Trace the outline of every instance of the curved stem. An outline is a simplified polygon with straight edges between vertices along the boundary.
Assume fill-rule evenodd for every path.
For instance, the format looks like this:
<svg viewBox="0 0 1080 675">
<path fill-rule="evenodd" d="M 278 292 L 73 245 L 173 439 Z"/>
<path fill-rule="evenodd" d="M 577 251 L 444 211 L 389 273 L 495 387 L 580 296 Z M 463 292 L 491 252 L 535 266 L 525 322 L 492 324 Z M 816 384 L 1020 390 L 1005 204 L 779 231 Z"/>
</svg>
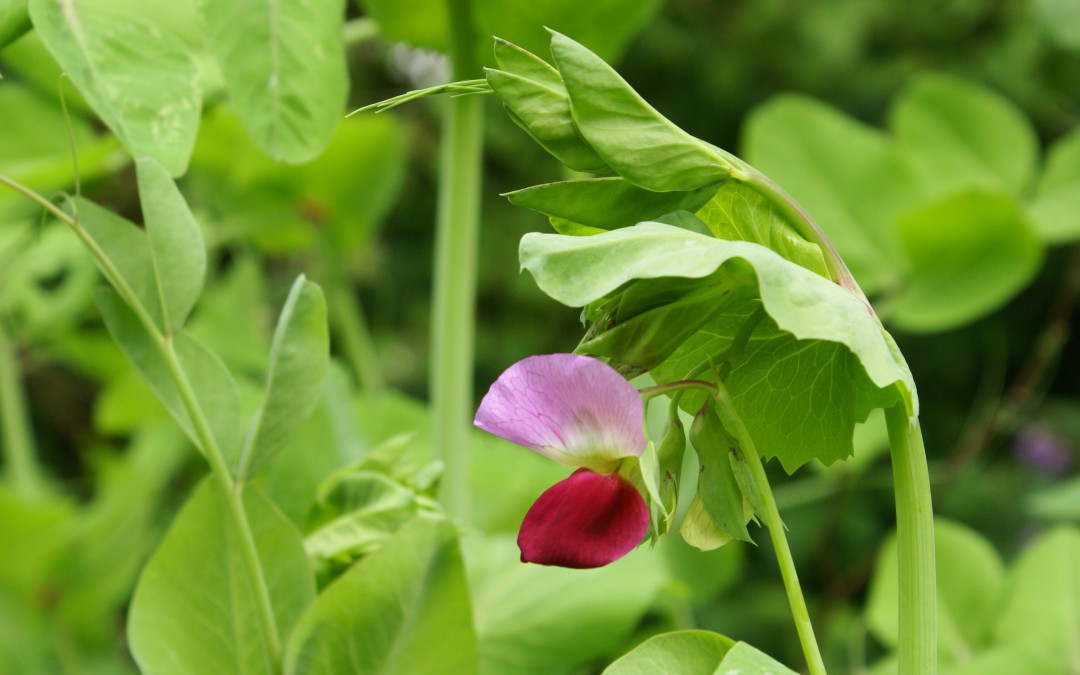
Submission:
<svg viewBox="0 0 1080 675">
<path fill-rule="evenodd" d="M 737 439 L 760 496 L 762 511 L 761 516 L 768 530 L 777 558 L 792 614 L 798 635 L 811 675 L 825 675 L 826 671 L 814 632 L 785 533 L 785 527 L 781 519 L 769 482 L 759 455 L 749 433 L 735 409 L 726 388 L 721 384 L 717 384 L 713 394 L 717 409 L 726 429 Z"/>
<path fill-rule="evenodd" d="M 282 650 L 268 587 L 256 547 L 253 532 L 242 502 L 241 485 L 235 482 L 222 453 L 211 431 L 206 416 L 177 355 L 171 338 L 164 335 L 139 301 L 133 290 L 106 254 L 75 218 L 32 190 L 4 176 L 0 176 L 0 183 L 8 185 L 36 202 L 63 222 L 70 226 L 91 253 L 105 277 L 137 317 L 166 364 L 170 375 L 191 420 L 201 447 L 215 479 L 226 497 L 230 518 L 237 533 L 251 590 L 258 608 L 257 619 L 270 661 L 276 669 L 281 662 Z"/>
<path fill-rule="evenodd" d="M 440 488 L 440 500 L 451 515 L 464 520 L 468 509 L 468 442 L 473 401 L 474 331 L 477 253 L 479 235 L 483 113 L 482 102 L 473 95 L 449 99 L 440 154 L 434 283 L 434 304 L 431 330 L 432 348 L 431 396 L 433 433 L 436 453 L 444 462 L 445 472 Z M 447 0 L 451 29 L 451 52 L 455 79 L 463 79 L 479 71 L 476 34 L 469 0 Z"/>
<path fill-rule="evenodd" d="M 910 418 L 904 405 L 898 405 L 886 411 L 894 475 L 899 565 L 899 671 L 900 675 L 933 675 L 936 671 L 937 646 L 936 609 L 935 547 L 929 475 L 918 418 Z"/>
<path fill-rule="evenodd" d="M 782 215 L 786 218 L 803 238 L 819 246 L 831 278 L 838 284 L 861 299 L 870 311 L 873 311 L 868 300 L 834 246 L 808 212 L 793 198 L 773 181 L 748 165 L 744 165 L 748 172 L 743 182 L 763 197 Z"/>
</svg>

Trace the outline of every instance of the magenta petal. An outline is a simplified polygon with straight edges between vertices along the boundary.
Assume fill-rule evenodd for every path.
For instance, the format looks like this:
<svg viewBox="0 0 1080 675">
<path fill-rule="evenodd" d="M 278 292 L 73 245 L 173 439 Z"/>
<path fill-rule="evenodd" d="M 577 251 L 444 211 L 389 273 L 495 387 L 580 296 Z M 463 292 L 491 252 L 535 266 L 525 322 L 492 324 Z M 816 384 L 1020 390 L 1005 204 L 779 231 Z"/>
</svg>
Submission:
<svg viewBox="0 0 1080 675">
<path fill-rule="evenodd" d="M 475 417 L 477 427 L 535 451 L 566 465 L 602 471 L 612 471 L 623 457 L 640 456 L 647 445 L 642 431 L 643 405 L 639 392 L 611 367 L 594 358 L 571 354 L 553 354 L 529 357 L 512 365 L 497 379 L 483 399 Z"/>
<path fill-rule="evenodd" d="M 546 490 L 530 508 L 523 521 L 518 538 L 522 561 L 578 569 L 601 567 L 621 558 L 641 542 L 648 530 L 649 512 L 644 500 L 633 484 L 618 474 L 602 475 L 580 468 L 566 479 Z"/>
</svg>

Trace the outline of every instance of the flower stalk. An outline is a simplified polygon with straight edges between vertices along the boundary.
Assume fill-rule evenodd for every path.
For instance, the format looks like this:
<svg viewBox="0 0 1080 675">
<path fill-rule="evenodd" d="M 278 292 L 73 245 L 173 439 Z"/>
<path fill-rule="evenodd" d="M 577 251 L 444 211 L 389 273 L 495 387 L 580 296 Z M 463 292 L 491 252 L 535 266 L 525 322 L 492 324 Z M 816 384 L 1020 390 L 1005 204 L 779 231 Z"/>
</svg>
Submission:
<svg viewBox="0 0 1080 675">
<path fill-rule="evenodd" d="M 448 100 L 440 151 L 433 293 L 434 303 L 431 329 L 432 359 L 430 383 L 433 435 L 436 454 L 444 461 L 445 470 L 440 489 L 440 501 L 452 516 L 463 520 L 468 515 L 468 437 L 473 398 L 476 274 L 480 216 L 481 164 L 483 133 L 482 101 L 475 96 L 460 96 Z M 455 79 L 464 80 L 479 71 L 476 36 L 469 0 L 447 0 L 451 32 L 451 57 Z"/>
</svg>

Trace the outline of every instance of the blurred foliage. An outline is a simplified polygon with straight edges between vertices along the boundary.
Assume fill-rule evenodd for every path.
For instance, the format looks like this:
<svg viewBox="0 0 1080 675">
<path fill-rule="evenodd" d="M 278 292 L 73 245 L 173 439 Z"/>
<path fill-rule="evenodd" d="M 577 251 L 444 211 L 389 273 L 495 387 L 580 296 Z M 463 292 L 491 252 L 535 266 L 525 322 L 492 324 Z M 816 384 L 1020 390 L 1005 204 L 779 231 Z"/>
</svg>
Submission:
<svg viewBox="0 0 1080 675">
<path fill-rule="evenodd" d="M 271 160 L 248 135 L 241 106 L 222 101 L 223 75 L 203 52 L 196 93 L 204 107 L 188 171 L 179 181 L 208 242 L 210 274 L 190 329 L 236 373 L 241 409 L 255 409 L 275 317 L 296 272 L 303 271 L 327 288 L 336 367 L 315 413 L 262 481 L 262 488 L 307 535 L 335 522 L 352 537 L 343 542 L 322 531 L 327 575 L 397 529 L 403 512 L 422 511 L 438 469 L 426 454 L 426 364 L 440 100 L 429 100 L 379 116 L 361 115 L 328 126 L 326 150 L 304 165 Z M 106 334 L 92 305 L 95 267 L 67 231 L 41 220 L 38 209 L 7 190 L 0 192 L 0 329 L 14 347 L 0 367 L 21 373 L 33 443 L 48 474 L 45 488 L 31 496 L 0 489 L 0 672 L 133 673 L 120 634 L 134 579 L 198 477 L 188 444 Z M 900 93 L 927 77 L 979 87 L 1008 102 L 1027 125 L 1042 174 L 1017 193 L 1023 200 L 1075 180 L 1080 97 L 1080 17 L 1068 0 L 951 0 L 945 3 L 847 0 L 669 0 L 643 3 L 616 28 L 598 25 L 585 14 L 558 29 L 614 58 L 620 47 L 608 31 L 635 36 L 614 63 L 644 98 L 686 131 L 736 153 L 747 152 L 748 120 L 794 92 L 838 111 L 851 126 L 886 128 Z M 1080 283 L 1080 257 L 1063 236 L 1032 243 L 1006 222 L 1011 248 L 1037 246 L 1007 292 L 925 334 L 891 326 L 919 384 L 937 511 L 965 527 L 940 535 L 978 549 L 987 586 L 949 603 L 1006 603 L 1003 617 L 960 632 L 974 654 L 1006 647 L 1034 625 L 1030 603 L 1043 598 L 1055 613 L 1072 611 L 1045 584 L 1061 555 L 1076 555 L 1075 530 L 1065 526 L 1040 539 L 1048 524 L 1079 522 L 1080 346 L 1069 340 Z M 537 457 L 477 434 L 472 463 L 476 530 L 463 543 L 483 672 L 595 673 L 632 646 L 663 630 L 700 627 L 739 637 L 790 665 L 801 662 L 768 542 L 700 554 L 673 538 L 594 575 L 517 566 L 509 538 L 534 497 L 563 474 Z M 857 431 L 855 460 L 826 469 L 807 467 L 789 478 L 769 467 L 828 662 L 839 674 L 888 658 L 891 634 L 879 617 L 884 589 L 869 590 L 883 541 L 893 526 L 889 468 L 872 422 Z M 75 190 L 70 148 L 75 148 L 83 195 L 141 223 L 134 168 L 113 137 L 68 84 L 36 33 L 25 34 L 25 3 L 0 0 L 0 172 L 43 192 Z M 509 364 L 529 354 L 571 351 L 582 335 L 578 312 L 552 303 L 518 270 L 517 249 L 522 234 L 549 229 L 544 216 L 511 205 L 498 194 L 549 181 L 558 166 L 504 114 L 488 100 L 476 373 L 478 394 Z M 428 13 L 392 14 L 400 3 L 365 2 L 386 36 L 348 46 L 349 105 L 358 107 L 425 83 L 445 62 L 391 38 L 410 37 L 423 46 L 440 46 L 443 28 Z M 545 37 L 527 3 L 490 1 L 492 21 L 486 28 L 541 52 Z M 176 16 L 148 16 L 180 42 L 198 43 L 197 29 L 181 8 Z M 352 498 L 373 506 L 342 525 L 342 505 Z M 351 470 L 311 503 L 324 476 L 343 465 Z M 948 204 L 940 206 L 929 222 L 952 225 Z M 534 640 L 538 633 L 563 642 L 565 652 Z M 57 104 L 62 86 L 70 122 Z"/>
</svg>

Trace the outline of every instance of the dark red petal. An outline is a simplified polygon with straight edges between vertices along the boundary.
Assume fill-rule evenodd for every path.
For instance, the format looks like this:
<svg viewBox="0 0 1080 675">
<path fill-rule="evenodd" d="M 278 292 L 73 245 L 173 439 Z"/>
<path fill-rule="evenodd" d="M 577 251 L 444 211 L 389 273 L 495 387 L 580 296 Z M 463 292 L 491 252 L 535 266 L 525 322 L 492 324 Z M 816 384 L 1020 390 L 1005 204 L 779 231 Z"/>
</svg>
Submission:
<svg viewBox="0 0 1080 675">
<path fill-rule="evenodd" d="M 578 569 L 601 567 L 621 558 L 639 544 L 648 531 L 649 513 L 644 500 L 633 484 L 617 474 L 604 475 L 581 468 L 569 477 L 551 487 L 540 496 L 527 513 L 517 538 L 522 561 Z"/>
</svg>

